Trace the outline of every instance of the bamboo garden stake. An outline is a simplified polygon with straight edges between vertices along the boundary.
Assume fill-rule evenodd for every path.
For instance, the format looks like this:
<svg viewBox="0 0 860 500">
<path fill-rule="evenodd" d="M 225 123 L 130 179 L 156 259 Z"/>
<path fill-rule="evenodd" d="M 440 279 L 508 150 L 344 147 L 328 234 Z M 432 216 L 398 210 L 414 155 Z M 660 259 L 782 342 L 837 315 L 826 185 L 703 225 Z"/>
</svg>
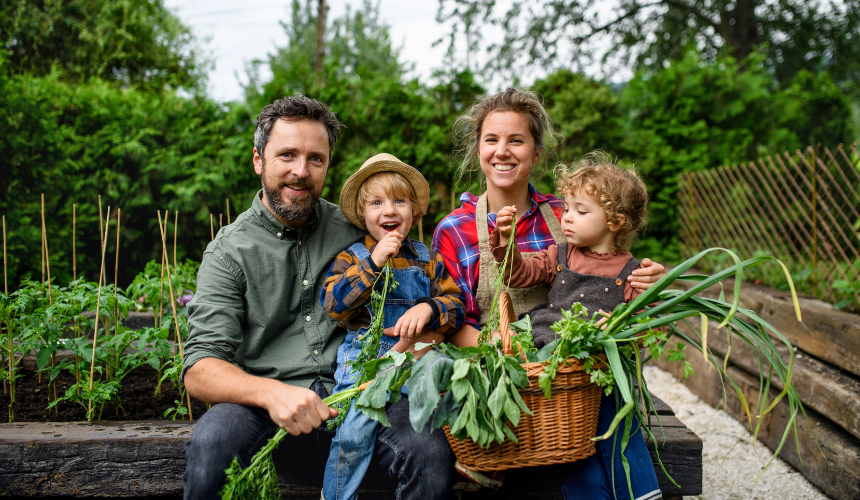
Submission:
<svg viewBox="0 0 860 500">
<path fill-rule="evenodd" d="M 223 213 L 219 213 L 219 231 L 223 226 Z"/>
<path fill-rule="evenodd" d="M 6 235 L 5 214 L 2 217 L 3 243 L 3 254 L 4 276 L 4 293 L 8 296 L 7 273 L 7 268 L 6 245 Z M 7 394 L 7 388 L 5 380 L 3 385 L 4 389 L 4 394 Z M 10 374 L 12 373 L 11 368 L 11 355 L 10 358 Z M 11 345 L 9 350 L 10 354 L 12 352 Z"/>
<path fill-rule="evenodd" d="M 210 213 L 210 230 L 211 240 L 214 241 L 214 218 L 213 214 Z"/>
<path fill-rule="evenodd" d="M 101 197 L 99 194 L 98 198 L 99 212 L 99 230 L 100 238 L 102 237 L 102 233 L 106 234 L 104 230 L 102 218 L 102 210 Z M 106 279 L 104 275 L 104 271 L 102 268 L 102 273 L 100 276 L 99 280 L 106 283 Z M 108 214 L 110 207 L 108 205 Z M 100 245 L 104 243 L 101 240 Z"/>
<path fill-rule="evenodd" d="M 181 336 L 181 330 L 179 329 L 178 320 L 176 309 L 175 297 L 172 286 L 172 281 L 168 279 L 171 306 L 173 314 L 175 333 L 176 344 L 178 348 L 180 356 L 184 358 L 184 355 Z M 164 223 L 162 227 L 160 211 L 157 211 L 159 220 L 159 224 L 163 249 L 163 256 L 167 264 L 167 275 L 170 276 L 170 266 L 169 259 L 167 258 L 166 235 L 165 237 L 167 222 L 166 215 Z M 189 420 L 193 420 L 192 409 L 191 410 L 190 395 L 186 392 L 186 396 L 189 415 Z"/>
<path fill-rule="evenodd" d="M 227 197 L 226 204 L 228 225 L 231 224 L 230 207 L 229 197 L 228 199 Z"/>
<path fill-rule="evenodd" d="M 99 282 L 97 294 L 97 305 L 95 319 L 90 373 L 89 386 L 89 390 L 92 391 L 93 387 L 94 371 L 95 357 L 98 333 L 98 325 L 100 309 L 100 302 L 104 272 L 104 261 L 106 246 L 108 225 L 105 220 L 104 229 L 104 234 L 100 234 L 101 248 L 101 265 Z M 88 401 L 88 419 L 91 419 L 92 405 L 92 401 Z M 102 227 L 101 214 L 100 210 L 100 227 Z M 110 208 L 108 205 L 108 215 Z"/>
<path fill-rule="evenodd" d="M 76 222 L 76 204 L 73 203 L 73 222 L 72 239 L 73 261 L 73 281 L 77 279 L 76 266 L 76 248 L 75 244 L 76 244 L 75 240 Z"/>
<path fill-rule="evenodd" d="M 174 278 L 176 278 L 178 273 L 177 264 L 177 248 L 176 250 L 177 242 L 178 214 L 180 213 L 176 210 L 175 215 L 174 229 L 173 250 L 173 264 Z M 181 298 L 181 294 L 185 292 L 183 291 L 178 291 Z M 166 229 L 166 217 L 165 219 L 165 231 Z"/>
<path fill-rule="evenodd" d="M 114 317 L 118 323 L 118 311 L 117 292 L 118 270 L 119 255 L 120 239 L 120 219 L 121 209 L 118 208 L 117 218 L 116 239 L 115 273 L 114 286 L 115 312 Z M 116 326 L 118 325 L 114 324 L 115 336 L 118 332 Z M 119 357 L 119 353 L 117 353 L 117 362 Z"/>
<path fill-rule="evenodd" d="M 7 272 L 7 267 L 6 244 L 6 234 L 5 215 L 2 216 L 3 236 L 3 253 L 4 275 L 4 293 L 8 295 Z"/>
<path fill-rule="evenodd" d="M 50 272 L 50 267 L 48 247 L 46 231 L 44 211 L 44 192 L 41 195 L 41 218 L 42 234 L 43 246 L 45 262 L 47 270 L 48 286 L 49 304 L 52 305 L 52 288 Z"/>
</svg>

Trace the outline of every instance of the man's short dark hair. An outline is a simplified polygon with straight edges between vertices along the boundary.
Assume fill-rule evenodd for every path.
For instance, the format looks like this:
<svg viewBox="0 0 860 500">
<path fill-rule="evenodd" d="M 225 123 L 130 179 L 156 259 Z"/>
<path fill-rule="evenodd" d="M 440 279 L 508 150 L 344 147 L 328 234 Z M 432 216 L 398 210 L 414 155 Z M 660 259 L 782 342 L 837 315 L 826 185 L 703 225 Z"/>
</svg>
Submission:
<svg viewBox="0 0 860 500">
<path fill-rule="evenodd" d="M 319 101 L 299 94 L 276 100 L 262 109 L 259 115 L 255 130 L 254 145 L 261 159 L 272 128 L 277 120 L 282 119 L 289 121 L 309 120 L 318 122 L 325 126 L 328 133 L 330 157 L 332 153 L 342 126 L 332 111 L 326 105 Z"/>
</svg>

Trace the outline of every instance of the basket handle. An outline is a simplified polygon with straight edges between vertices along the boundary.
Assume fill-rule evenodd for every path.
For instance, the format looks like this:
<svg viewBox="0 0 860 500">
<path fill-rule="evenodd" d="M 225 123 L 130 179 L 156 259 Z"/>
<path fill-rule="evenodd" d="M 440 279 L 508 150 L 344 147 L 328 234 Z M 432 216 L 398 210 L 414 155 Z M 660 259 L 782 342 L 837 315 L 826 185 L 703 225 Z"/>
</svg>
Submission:
<svg viewBox="0 0 860 500">
<path fill-rule="evenodd" d="M 509 324 L 516 321 L 516 316 L 514 312 L 513 305 L 510 296 L 507 291 L 501 291 L 499 297 L 499 311 L 500 317 L 499 326 L 499 330 L 502 341 L 503 354 L 509 356 L 514 354 L 511 341 L 511 334 Z"/>
</svg>

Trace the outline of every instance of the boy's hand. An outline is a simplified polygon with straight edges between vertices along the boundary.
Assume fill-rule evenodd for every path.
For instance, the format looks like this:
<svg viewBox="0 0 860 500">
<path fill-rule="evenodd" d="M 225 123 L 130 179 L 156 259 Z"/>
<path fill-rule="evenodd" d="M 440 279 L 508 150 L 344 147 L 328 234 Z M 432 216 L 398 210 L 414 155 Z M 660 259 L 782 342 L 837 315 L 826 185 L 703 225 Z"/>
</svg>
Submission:
<svg viewBox="0 0 860 500">
<path fill-rule="evenodd" d="M 392 336 L 399 336 L 401 340 L 411 343 L 420 335 L 423 329 L 429 322 L 432 317 L 433 311 L 431 305 L 424 303 L 413 306 L 400 317 L 395 325 L 390 330 L 390 334 L 387 330 L 385 333 Z"/>
<path fill-rule="evenodd" d="M 506 246 L 510 237 L 512 225 L 516 212 L 515 206 L 506 206 L 498 211 L 496 221 L 496 229 L 499 233 L 500 239 L 500 246 Z"/>
<path fill-rule="evenodd" d="M 396 231 L 388 233 L 378 242 L 371 255 L 371 258 L 377 267 L 381 268 L 385 265 L 389 258 L 397 255 L 401 246 L 404 236 L 400 233 Z"/>
</svg>

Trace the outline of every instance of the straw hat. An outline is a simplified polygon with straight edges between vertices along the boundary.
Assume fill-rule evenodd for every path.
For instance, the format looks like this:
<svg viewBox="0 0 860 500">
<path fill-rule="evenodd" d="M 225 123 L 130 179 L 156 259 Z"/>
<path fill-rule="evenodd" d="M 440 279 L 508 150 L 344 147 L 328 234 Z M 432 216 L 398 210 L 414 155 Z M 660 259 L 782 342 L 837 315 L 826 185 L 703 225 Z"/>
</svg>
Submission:
<svg viewBox="0 0 860 500">
<path fill-rule="evenodd" d="M 413 220 L 413 228 L 426 212 L 429 204 L 429 186 L 426 180 L 418 170 L 402 162 L 393 155 L 383 153 L 372 157 L 365 161 L 358 171 L 349 177 L 344 184 L 340 196 L 339 204 L 344 217 L 353 224 L 361 228 L 366 229 L 363 217 L 359 216 L 357 204 L 358 193 L 361 185 L 372 175 L 382 172 L 396 172 L 405 177 L 415 192 L 417 203 L 416 209 L 417 213 Z"/>
</svg>

